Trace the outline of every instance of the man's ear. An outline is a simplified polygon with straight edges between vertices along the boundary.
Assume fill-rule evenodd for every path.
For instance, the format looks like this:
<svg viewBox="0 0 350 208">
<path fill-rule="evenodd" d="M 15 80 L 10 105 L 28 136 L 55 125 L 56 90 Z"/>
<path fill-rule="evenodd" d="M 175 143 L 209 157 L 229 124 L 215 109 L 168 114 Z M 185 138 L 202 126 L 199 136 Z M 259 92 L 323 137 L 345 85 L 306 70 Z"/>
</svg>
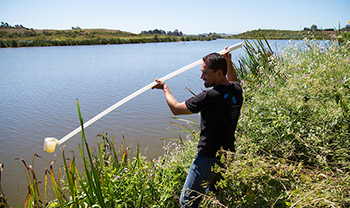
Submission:
<svg viewBox="0 0 350 208">
<path fill-rule="evenodd" d="M 225 76 L 223 74 L 223 71 L 221 70 L 217 70 L 217 75 L 221 77 L 221 76 Z"/>
</svg>

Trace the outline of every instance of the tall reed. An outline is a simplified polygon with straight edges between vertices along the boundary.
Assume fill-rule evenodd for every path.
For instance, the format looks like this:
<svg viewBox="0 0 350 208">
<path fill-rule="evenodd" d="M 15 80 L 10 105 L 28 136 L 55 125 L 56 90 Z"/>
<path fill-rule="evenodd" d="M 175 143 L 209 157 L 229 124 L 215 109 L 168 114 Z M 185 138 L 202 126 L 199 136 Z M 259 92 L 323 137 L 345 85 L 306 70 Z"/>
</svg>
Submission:
<svg viewBox="0 0 350 208">
<path fill-rule="evenodd" d="M 81 173 L 76 166 L 76 158 L 74 154 L 69 161 L 63 148 L 62 147 L 63 167 L 55 174 L 53 161 L 50 166 L 50 169 L 45 171 L 45 199 L 42 201 L 36 177 L 32 166 L 28 166 L 24 160 L 22 161 L 26 168 L 29 188 L 24 207 L 87 207 L 139 207 L 152 206 L 156 205 L 160 207 L 177 207 L 182 184 L 185 178 L 185 172 L 183 166 L 189 166 L 194 154 L 187 154 L 188 158 L 186 163 L 180 160 L 175 160 L 175 155 L 178 157 L 180 152 L 186 152 L 186 145 L 183 141 L 181 146 L 178 146 L 173 143 L 169 146 L 165 146 L 164 156 L 154 159 L 148 159 L 140 154 L 139 145 L 137 145 L 136 152 L 133 154 L 130 147 L 125 146 L 125 139 L 120 145 L 120 150 L 117 151 L 113 136 L 111 140 L 107 138 L 106 134 L 99 135 L 96 154 L 92 151 L 86 139 L 83 125 L 83 121 L 78 101 L 77 102 L 78 114 L 82 129 L 82 144 L 80 148 L 80 153 L 84 168 Z M 48 179 L 51 178 L 51 188 L 55 195 L 55 199 L 47 201 Z M 192 129 L 184 125 L 178 125 L 182 128 L 194 134 L 196 134 Z M 174 156 L 174 146 L 177 152 Z"/>
<path fill-rule="evenodd" d="M 0 165 L 0 208 L 7 207 L 8 207 L 7 197 L 4 195 L 1 184 L 1 174 L 3 170 L 4 166 L 1 162 Z"/>
<path fill-rule="evenodd" d="M 245 43 L 244 48 L 246 55 L 242 57 L 238 60 L 238 65 L 233 65 L 236 72 L 237 72 L 239 79 L 243 80 L 247 80 L 254 81 L 249 79 L 252 77 L 256 81 L 259 76 L 259 71 L 262 67 L 268 70 L 271 66 L 269 63 L 269 58 L 273 52 L 265 36 L 261 33 L 260 35 L 256 34 L 257 39 L 254 41 L 250 41 L 246 40 Z"/>
</svg>

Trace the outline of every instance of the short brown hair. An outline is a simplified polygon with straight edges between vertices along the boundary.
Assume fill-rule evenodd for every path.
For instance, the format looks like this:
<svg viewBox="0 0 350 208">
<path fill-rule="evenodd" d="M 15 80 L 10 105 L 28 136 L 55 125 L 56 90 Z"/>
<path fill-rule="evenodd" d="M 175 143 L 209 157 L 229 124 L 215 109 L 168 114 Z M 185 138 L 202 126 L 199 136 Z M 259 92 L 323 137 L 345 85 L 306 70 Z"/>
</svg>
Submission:
<svg viewBox="0 0 350 208">
<path fill-rule="evenodd" d="M 224 76 L 226 75 L 227 71 L 227 64 L 226 60 L 224 56 L 217 53 L 212 53 L 210 54 L 209 54 L 204 57 L 203 56 L 203 61 L 207 63 L 209 65 L 209 69 L 211 69 L 215 72 L 219 70 L 222 70 Z"/>
</svg>

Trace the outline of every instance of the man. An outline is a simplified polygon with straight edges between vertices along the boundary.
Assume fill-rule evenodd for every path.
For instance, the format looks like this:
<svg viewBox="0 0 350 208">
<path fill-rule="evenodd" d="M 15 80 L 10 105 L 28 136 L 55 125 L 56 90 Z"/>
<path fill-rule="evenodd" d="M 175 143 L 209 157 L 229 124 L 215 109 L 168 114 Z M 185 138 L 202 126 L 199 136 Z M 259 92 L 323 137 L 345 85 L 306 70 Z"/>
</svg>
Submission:
<svg viewBox="0 0 350 208">
<path fill-rule="evenodd" d="M 213 53 L 204 57 L 201 69 L 202 73 L 200 77 L 204 82 L 204 87 L 214 87 L 189 99 L 184 102 L 180 103 L 174 98 L 168 87 L 163 81 L 156 79 L 157 84 L 151 89 L 162 89 L 170 109 L 174 115 L 181 115 L 201 112 L 201 127 L 200 140 L 197 147 L 198 151 L 198 155 L 191 166 L 185 182 L 183 188 L 180 199 L 180 203 L 182 207 L 197 207 L 200 202 L 201 198 L 199 193 L 203 194 L 210 190 L 211 191 L 215 190 L 214 186 L 219 176 L 212 170 L 215 164 L 222 165 L 216 155 L 217 151 L 221 149 L 234 151 L 234 143 L 235 139 L 234 134 L 237 124 L 243 100 L 242 95 L 242 89 L 238 81 L 237 75 L 234 71 L 230 52 L 223 55 Z M 208 183 L 208 188 L 204 187 L 202 183 Z"/>
</svg>

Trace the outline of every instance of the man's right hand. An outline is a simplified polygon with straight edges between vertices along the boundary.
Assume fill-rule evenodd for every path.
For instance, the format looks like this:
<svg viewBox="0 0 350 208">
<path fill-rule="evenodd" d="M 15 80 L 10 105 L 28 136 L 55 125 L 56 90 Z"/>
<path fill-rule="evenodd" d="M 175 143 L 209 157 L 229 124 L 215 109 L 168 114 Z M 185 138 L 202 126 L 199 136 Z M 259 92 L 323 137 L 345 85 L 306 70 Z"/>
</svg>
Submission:
<svg viewBox="0 0 350 208">
<path fill-rule="evenodd" d="M 158 79 L 155 79 L 155 81 L 157 84 L 151 87 L 153 88 L 150 89 L 164 89 L 165 83 L 162 81 Z"/>
<path fill-rule="evenodd" d="M 165 98 L 170 109 L 174 115 L 182 115 L 187 114 L 191 114 L 193 113 L 189 110 L 188 109 L 185 103 L 185 102 L 180 103 L 174 98 L 169 89 L 167 85 L 162 81 L 158 79 L 155 79 L 156 84 L 153 87 L 152 85 L 152 89 L 162 89 L 164 93 L 165 97 Z"/>
</svg>

